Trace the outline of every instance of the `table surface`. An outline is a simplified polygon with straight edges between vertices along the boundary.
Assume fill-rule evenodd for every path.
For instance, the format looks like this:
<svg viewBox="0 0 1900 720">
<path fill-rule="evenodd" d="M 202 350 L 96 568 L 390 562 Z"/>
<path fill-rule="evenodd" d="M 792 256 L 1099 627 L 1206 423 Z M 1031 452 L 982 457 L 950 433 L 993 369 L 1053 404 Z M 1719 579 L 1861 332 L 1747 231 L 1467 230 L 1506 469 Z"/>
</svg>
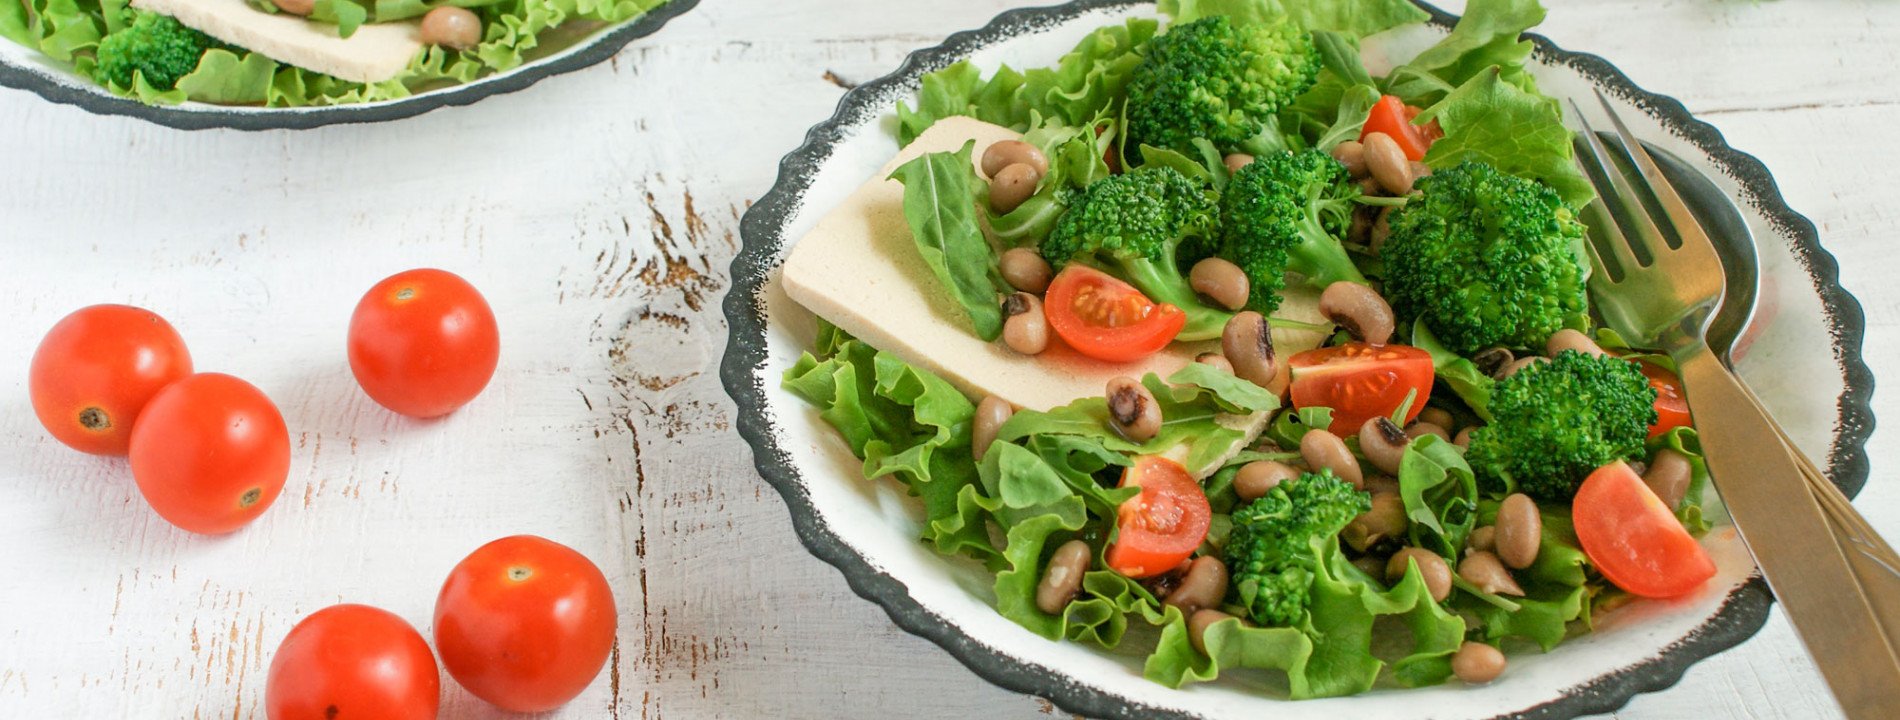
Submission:
<svg viewBox="0 0 1900 720">
<path fill-rule="evenodd" d="M 338 601 L 378 604 L 426 630 L 438 583 L 457 560 L 489 539 L 538 533 L 576 547 L 605 569 L 620 603 L 619 638 L 608 670 L 555 718 L 956 717 L 1031 718 L 1063 714 L 1048 702 L 991 687 L 931 643 L 904 633 L 796 541 L 783 502 L 756 474 L 715 371 L 726 337 L 719 305 L 743 210 L 772 184 L 778 159 L 829 113 L 846 86 L 893 70 L 908 52 L 983 23 L 1011 2 L 989 0 L 833 0 L 797 3 L 713 0 L 599 65 L 519 92 L 394 123 L 291 132 L 181 132 L 48 103 L 26 92 L 0 89 L 0 307 L 0 542 L 14 563 L 0 590 L 0 717 L 258 717 L 271 651 L 299 617 Z M 1874 0 L 1803 3 L 1733 0 L 1548 0 L 1547 37 L 1608 58 L 1646 88 L 1676 97 L 1773 170 L 1790 204 L 1813 219 L 1867 313 L 1866 359 L 1880 378 L 1900 370 L 1900 257 L 1891 247 L 1900 150 L 1891 130 L 1900 102 L 1900 5 Z M 120 301 L 158 310 L 186 336 L 199 368 L 245 376 L 275 399 L 291 428 L 294 461 L 284 496 L 256 524 L 225 538 L 196 537 L 165 524 L 141 502 L 123 460 L 85 457 L 54 443 L 33 420 L 25 386 L 27 358 L 43 332 L 73 308 Z M 344 329 L 357 297 L 379 278 L 413 266 L 441 266 L 468 276 L 492 301 L 505 337 L 499 374 L 479 400 L 442 421 L 413 422 L 380 409 L 357 389 L 344 361 Z M 1676 688 L 1636 698 L 1618 718 L 1833 716 L 1835 710 L 1780 611 L 1755 639 L 1695 666 Z M 1900 485 L 1884 480 L 1900 454 L 1888 428 L 1869 443 L 1875 475 L 1858 504 L 1879 529 L 1900 537 Z M 478 718 L 502 715 L 445 680 L 443 717 Z M 1878 395 L 1875 415 L 1894 418 L 1895 399 Z"/>
</svg>

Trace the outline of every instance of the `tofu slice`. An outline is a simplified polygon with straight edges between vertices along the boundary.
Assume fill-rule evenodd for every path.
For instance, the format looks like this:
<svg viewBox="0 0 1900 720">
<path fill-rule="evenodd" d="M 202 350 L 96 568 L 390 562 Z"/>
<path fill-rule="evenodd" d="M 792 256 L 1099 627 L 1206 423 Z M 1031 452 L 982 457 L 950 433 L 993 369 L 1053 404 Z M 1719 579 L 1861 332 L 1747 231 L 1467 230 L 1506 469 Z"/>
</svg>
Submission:
<svg viewBox="0 0 1900 720">
<path fill-rule="evenodd" d="M 973 163 L 991 143 L 1021 137 L 1007 128 L 964 117 L 951 117 L 937 122 L 823 218 L 793 246 L 782 270 L 782 283 L 790 298 L 856 337 L 941 376 L 974 398 L 994 394 L 1020 407 L 1045 410 L 1103 393 L 1109 379 L 1121 375 L 1137 377 L 1152 372 L 1165 378 L 1201 352 L 1218 349 L 1218 341 L 1174 345 L 1160 353 L 1134 363 L 1109 363 L 1090 359 L 1057 342 L 1043 356 L 1023 356 L 974 336 L 961 306 L 942 289 L 916 249 L 902 210 L 903 185 L 887 178 L 898 166 L 926 152 L 954 151 L 974 139 Z M 1317 291 L 1290 291 L 1276 316 L 1312 323 L 1325 323 L 1317 310 Z M 1318 346 L 1327 336 L 1325 332 L 1275 329 L 1276 350 L 1288 354 Z M 1265 418 L 1235 418 L 1241 425 L 1264 426 Z"/>
<path fill-rule="evenodd" d="M 227 43 L 247 48 L 280 62 L 354 82 L 375 83 L 390 80 L 406 69 L 423 47 L 416 22 L 365 24 L 348 38 L 337 37 L 335 27 L 286 13 L 271 14 L 254 9 L 243 0 L 130 0 L 134 8 L 172 16 L 181 23 Z"/>
</svg>

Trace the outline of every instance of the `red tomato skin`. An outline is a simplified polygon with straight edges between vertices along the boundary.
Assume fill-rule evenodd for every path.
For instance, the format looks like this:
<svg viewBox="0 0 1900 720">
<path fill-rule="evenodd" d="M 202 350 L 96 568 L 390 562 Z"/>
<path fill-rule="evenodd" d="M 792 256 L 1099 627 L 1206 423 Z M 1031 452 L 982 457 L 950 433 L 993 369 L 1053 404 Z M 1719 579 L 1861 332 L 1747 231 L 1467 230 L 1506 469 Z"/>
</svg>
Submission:
<svg viewBox="0 0 1900 720">
<path fill-rule="evenodd" d="M 1137 459 L 1135 465 L 1124 471 L 1121 486 L 1135 485 L 1142 488 L 1141 494 L 1121 506 L 1116 539 L 1105 554 L 1105 560 L 1112 569 L 1128 577 L 1140 579 L 1168 572 L 1186 560 L 1204 541 L 1211 522 L 1211 508 L 1203 490 L 1183 466 L 1172 460 L 1157 456 L 1144 456 Z M 1157 518 L 1170 525 L 1157 531 L 1153 526 Z"/>
<path fill-rule="evenodd" d="M 1082 265 L 1072 264 L 1062 269 L 1051 284 L 1045 296 L 1044 307 L 1045 317 L 1056 334 L 1068 345 L 1087 357 L 1114 363 L 1132 362 L 1149 356 L 1166 347 L 1180 333 L 1186 322 L 1185 313 L 1173 305 L 1153 302 L 1131 285 L 1100 271 Z M 1134 322 L 1113 326 L 1099 323 L 1078 313 L 1075 308 L 1084 295 L 1091 292 L 1119 311 L 1139 316 Z"/>
<path fill-rule="evenodd" d="M 1626 463 L 1618 461 L 1595 470 L 1579 488 L 1573 502 L 1573 519 L 1580 546 L 1600 573 L 1613 584 L 1634 595 L 1651 598 L 1674 598 L 1695 590 L 1716 574 L 1716 567 L 1700 544 L 1684 529 L 1671 511 Z"/>
<path fill-rule="evenodd" d="M 59 320 L 42 340 L 31 359 L 28 382 L 33 409 L 40 422 L 55 439 L 76 450 L 95 455 L 125 455 L 129 449 L 132 428 L 145 405 L 165 386 L 192 373 L 192 361 L 183 339 L 169 323 L 153 312 L 132 306 L 107 304 L 84 307 Z"/>
<path fill-rule="evenodd" d="M 280 643 L 270 665 L 265 693 L 266 716 L 271 720 L 432 720 L 438 716 L 441 677 L 426 641 L 407 621 L 387 611 L 365 605 L 340 604 L 317 611 L 298 623 Z"/>
<path fill-rule="evenodd" d="M 601 571 L 583 555 L 563 545 L 539 537 L 523 535 L 499 539 L 477 549 L 454 568 L 438 596 L 434 617 L 434 636 L 445 668 L 467 691 L 500 708 L 517 712 L 540 712 L 558 708 L 583 692 L 603 668 L 615 643 L 617 612 L 610 587 Z"/>
<path fill-rule="evenodd" d="M 280 494 L 288 474 L 290 459 L 288 432 L 280 411 L 260 389 L 238 378 L 220 373 L 200 373 L 172 383 L 150 401 L 133 431 L 129 455 L 132 474 L 144 498 L 160 516 L 182 529 L 206 535 L 233 532 L 259 517 Z"/>
<path fill-rule="evenodd" d="M 461 277 L 447 271 L 427 268 L 402 272 L 378 282 L 360 300 L 352 316 L 348 336 L 348 360 L 359 384 L 374 401 L 397 413 L 418 418 L 431 418 L 448 414 L 475 398 L 491 380 L 499 360 L 499 332 L 494 313 L 479 291 Z"/>
<path fill-rule="evenodd" d="M 1422 161 L 1431 143 L 1422 135 L 1420 128 L 1411 122 L 1418 111 L 1407 106 L 1396 96 L 1385 95 L 1373 106 L 1364 125 L 1359 139 L 1363 142 L 1366 137 L 1375 132 L 1386 134 L 1394 140 L 1410 161 Z"/>
<path fill-rule="evenodd" d="M 1292 377 L 1290 396 L 1295 408 L 1328 407 L 1333 410 L 1329 431 L 1343 438 L 1356 434 L 1366 421 L 1378 416 L 1391 416 L 1411 393 L 1414 401 L 1403 421 L 1408 424 L 1417 418 L 1426 405 L 1435 375 L 1430 354 L 1415 347 L 1393 344 L 1373 346 L 1359 341 L 1342 345 L 1305 351 L 1289 358 Z"/>
<path fill-rule="evenodd" d="M 1648 437 L 1654 439 L 1678 427 L 1691 426 L 1691 418 L 1680 380 L 1676 375 L 1665 368 L 1647 360 L 1639 360 L 1639 366 L 1651 385 L 1658 393 L 1654 405 L 1658 419 L 1649 428 Z"/>
</svg>

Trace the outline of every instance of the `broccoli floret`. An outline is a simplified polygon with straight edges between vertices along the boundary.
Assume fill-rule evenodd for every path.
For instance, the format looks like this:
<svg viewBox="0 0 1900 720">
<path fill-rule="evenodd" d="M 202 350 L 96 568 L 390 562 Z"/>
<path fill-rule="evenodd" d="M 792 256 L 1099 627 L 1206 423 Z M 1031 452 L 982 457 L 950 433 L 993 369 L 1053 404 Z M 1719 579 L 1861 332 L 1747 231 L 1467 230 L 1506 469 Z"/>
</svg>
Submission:
<svg viewBox="0 0 1900 720">
<path fill-rule="evenodd" d="M 1370 510 L 1370 496 L 1324 469 L 1317 473 L 1306 473 L 1297 481 L 1282 484 L 1232 514 L 1233 528 L 1223 549 L 1230 572 L 1229 601 L 1244 608 L 1249 619 L 1266 626 L 1297 626 L 1307 608 L 1311 586 L 1327 543 L 1338 543 L 1337 536 L 1354 517 Z"/>
<path fill-rule="evenodd" d="M 153 87 L 165 90 L 173 89 L 179 79 L 195 71 L 205 50 L 216 46 L 216 42 L 200 31 L 186 27 L 173 17 L 155 13 L 133 11 L 132 21 L 121 29 L 102 37 L 96 51 L 96 76 L 100 81 L 123 88 L 132 86 L 135 72 Z"/>
<path fill-rule="evenodd" d="M 1287 20 L 1237 25 L 1224 16 L 1212 16 L 1174 27 L 1151 42 L 1142 61 L 1131 74 L 1127 88 L 1127 118 L 1132 150 L 1137 142 L 1182 151 L 1194 138 L 1204 138 L 1223 150 L 1233 149 L 1271 127 L 1274 113 L 1315 84 L 1320 64 L 1311 35 Z"/>
<path fill-rule="evenodd" d="M 1268 315 L 1279 306 L 1287 272 L 1299 273 L 1312 286 L 1323 287 L 1337 281 L 1366 282 L 1340 241 L 1360 193 L 1342 164 L 1323 151 L 1311 150 L 1264 155 L 1234 174 L 1221 198 L 1222 243 L 1217 255 L 1239 265 L 1250 278 L 1249 308 Z"/>
<path fill-rule="evenodd" d="M 1583 228 L 1553 190 L 1535 181 L 1508 175 L 1483 162 L 1468 162 L 1419 180 L 1421 194 L 1389 217 L 1391 232 L 1381 251 L 1385 269 L 1385 294 L 1402 319 L 1420 318 L 1449 349 L 1467 355 L 1491 346 L 1542 348 L 1551 334 L 1565 327 L 1583 327 L 1588 323 L 1585 275 L 1574 248 L 1581 242 Z"/>
<path fill-rule="evenodd" d="M 1500 492 L 1514 481 L 1518 489 L 1541 501 L 1568 503 L 1583 480 L 1598 467 L 1618 459 L 1635 459 L 1643 454 L 1648 427 L 1658 418 L 1653 406 L 1657 394 L 1634 362 L 1610 356 L 1593 356 L 1566 349 L 1548 363 L 1529 364 L 1495 386 L 1489 406 L 1495 421 L 1472 432 L 1467 460 L 1488 489 Z"/>
<path fill-rule="evenodd" d="M 1218 337 L 1230 315 L 1202 303 L 1181 271 L 1182 245 L 1202 245 L 1213 233 L 1218 220 L 1216 192 L 1169 167 L 1145 167 L 1134 171 L 1097 180 L 1071 199 L 1070 205 L 1038 248 L 1045 259 L 1059 267 L 1075 261 L 1122 276 L 1155 302 L 1172 304 L 1183 310 L 1189 319 L 1178 339 L 1199 340 Z"/>
</svg>

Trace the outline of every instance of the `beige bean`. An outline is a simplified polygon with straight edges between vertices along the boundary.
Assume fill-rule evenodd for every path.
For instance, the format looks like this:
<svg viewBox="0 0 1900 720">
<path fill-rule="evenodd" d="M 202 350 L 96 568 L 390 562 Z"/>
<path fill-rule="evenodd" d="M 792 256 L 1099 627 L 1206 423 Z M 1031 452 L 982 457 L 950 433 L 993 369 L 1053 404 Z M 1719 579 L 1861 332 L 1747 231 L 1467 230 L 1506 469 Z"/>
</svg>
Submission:
<svg viewBox="0 0 1900 720">
<path fill-rule="evenodd" d="M 1373 578 L 1379 578 L 1383 577 L 1387 559 L 1383 557 L 1367 554 L 1354 559 L 1350 562 L 1361 571 Z"/>
<path fill-rule="evenodd" d="M 1494 553 L 1485 551 L 1475 551 L 1468 554 L 1458 565 L 1458 576 L 1485 592 L 1500 595 L 1521 597 L 1525 593 Z"/>
<path fill-rule="evenodd" d="M 1371 508 L 1353 519 L 1342 532 L 1341 537 L 1354 549 L 1362 552 L 1388 538 L 1398 538 L 1406 532 L 1408 521 L 1402 499 L 1396 492 L 1378 492 L 1371 496 Z"/>
<path fill-rule="evenodd" d="M 1036 602 L 1038 609 L 1047 614 L 1058 614 L 1074 599 L 1080 588 L 1091 561 L 1092 551 L 1086 542 L 1078 539 L 1068 541 L 1058 548 L 1050 559 L 1037 587 Z"/>
<path fill-rule="evenodd" d="M 1391 195 L 1404 196 L 1413 190 L 1414 179 L 1408 160 L 1396 141 L 1384 133 L 1375 132 L 1366 136 L 1363 140 L 1366 165 L 1371 176 Z"/>
<path fill-rule="evenodd" d="M 440 6 L 432 9 L 424 15 L 419 27 L 419 34 L 421 43 L 446 47 L 457 50 L 468 50 L 481 42 L 483 33 L 481 20 L 472 10 L 453 6 Z"/>
<path fill-rule="evenodd" d="M 1503 653 L 1493 646 L 1478 642 L 1467 641 L 1453 654 L 1451 662 L 1452 673 L 1461 681 L 1470 684 L 1483 684 L 1495 680 L 1505 669 L 1507 662 Z"/>
<path fill-rule="evenodd" d="M 1382 250 L 1383 246 L 1390 236 L 1391 231 L 1390 218 L 1395 209 L 1391 207 L 1380 208 L 1369 232 L 1369 245 L 1374 255 L 1378 255 Z"/>
<path fill-rule="evenodd" d="M 1231 619 L 1235 616 L 1213 609 L 1200 609 L 1188 616 L 1189 639 L 1193 647 L 1203 655 L 1207 654 L 1204 638 L 1207 629 L 1211 626 L 1225 620 Z"/>
<path fill-rule="evenodd" d="M 1432 423 L 1420 421 L 1411 424 L 1404 431 L 1407 437 L 1415 440 L 1426 435 L 1432 435 L 1447 442 L 1451 441 L 1451 433 L 1444 428 Z"/>
<path fill-rule="evenodd" d="M 999 259 L 999 272 L 1005 281 L 1016 290 L 1039 295 L 1045 292 L 1053 277 L 1053 270 L 1049 263 L 1035 250 L 1030 248 L 1013 248 L 1002 253 Z"/>
<path fill-rule="evenodd" d="M 1502 347 L 1493 347 L 1480 350 L 1471 356 L 1471 361 L 1478 370 L 1488 376 L 1497 377 L 1507 367 L 1513 364 L 1517 360 L 1510 349 Z"/>
<path fill-rule="evenodd" d="M 280 10 L 293 15 L 308 16 L 314 9 L 314 0 L 273 0 L 273 4 Z"/>
<path fill-rule="evenodd" d="M 1002 336 L 1005 345 L 1015 352 L 1025 355 L 1038 355 L 1048 348 L 1049 330 L 1041 300 L 1035 296 L 1025 292 L 1018 292 L 1007 296 L 1002 304 L 1002 312 L 1005 318 Z"/>
<path fill-rule="evenodd" d="M 980 461 L 994 441 L 998 429 L 1013 415 L 1014 407 L 1007 401 L 993 395 L 983 397 L 977 407 L 972 422 L 972 453 L 975 459 Z"/>
<path fill-rule="evenodd" d="M 1365 478 L 1364 484 L 1361 490 L 1368 493 L 1375 494 L 1382 492 L 1399 493 L 1401 488 L 1396 478 L 1385 475 L 1370 475 Z"/>
<path fill-rule="evenodd" d="M 1693 475 L 1693 467 L 1687 456 L 1669 448 L 1663 448 L 1655 454 L 1642 476 L 1645 483 L 1667 507 L 1673 509 L 1680 505 L 1687 490 Z"/>
<path fill-rule="evenodd" d="M 1256 311 L 1243 311 L 1233 316 L 1224 327 L 1222 338 L 1222 353 L 1232 365 L 1236 376 L 1265 388 L 1272 389 L 1278 373 L 1277 362 L 1271 336 L 1271 330 L 1266 318 Z"/>
<path fill-rule="evenodd" d="M 1209 257 L 1198 262 L 1190 269 L 1189 278 L 1190 286 L 1198 293 L 1212 300 L 1219 306 L 1229 310 L 1238 310 L 1248 302 L 1250 290 L 1250 280 L 1244 271 L 1234 263 L 1217 257 Z"/>
<path fill-rule="evenodd" d="M 1309 430 L 1301 437 L 1300 448 L 1302 458 L 1309 467 L 1315 470 L 1330 469 L 1336 476 L 1357 488 L 1363 487 L 1363 474 L 1358 462 L 1342 439 L 1327 430 L 1315 428 Z"/>
<path fill-rule="evenodd" d="M 984 153 L 981 159 L 981 167 L 985 176 L 993 178 L 1003 169 L 1014 164 L 1025 164 L 1035 170 L 1038 177 L 1046 175 L 1049 167 L 1047 158 L 1041 150 L 1032 144 L 1018 140 L 1005 140 L 991 144 Z"/>
<path fill-rule="evenodd" d="M 1241 501 L 1249 502 L 1264 496 L 1267 492 L 1285 482 L 1291 482 L 1300 478 L 1300 471 L 1284 463 L 1270 460 L 1258 460 L 1242 466 L 1235 476 L 1233 482 L 1233 488 Z"/>
<path fill-rule="evenodd" d="M 1224 356 L 1218 353 L 1210 352 L 1205 352 L 1196 356 L 1195 361 L 1199 363 L 1214 367 L 1230 374 L 1234 373 L 1234 367 Z"/>
<path fill-rule="evenodd" d="M 1363 283 L 1348 281 L 1337 281 L 1327 286 L 1322 293 L 1318 305 L 1319 312 L 1330 321 L 1340 326 L 1371 345 L 1382 345 L 1390 340 L 1396 326 L 1396 319 L 1390 306 L 1379 294 Z"/>
<path fill-rule="evenodd" d="M 1219 558 L 1204 555 L 1193 560 L 1179 586 L 1164 599 L 1165 604 L 1181 608 L 1184 613 L 1190 614 L 1200 609 L 1218 607 L 1226 592 L 1228 581 L 1228 569 Z"/>
<path fill-rule="evenodd" d="M 1574 350 L 1588 355 L 1600 357 L 1607 354 L 1595 341 L 1580 331 L 1568 328 L 1564 328 L 1554 333 L 1548 338 L 1546 346 L 1546 356 L 1554 358 L 1563 350 Z"/>
<path fill-rule="evenodd" d="M 1533 356 L 1518 359 L 1502 367 L 1494 377 L 1499 380 L 1507 379 L 1522 369 L 1531 365 L 1548 362 L 1547 358 L 1539 356 Z"/>
<path fill-rule="evenodd" d="M 1408 562 L 1416 562 L 1429 593 L 1434 601 L 1442 602 L 1450 593 L 1452 586 L 1451 571 L 1444 558 L 1428 550 L 1415 547 L 1406 547 L 1394 554 L 1386 565 L 1385 574 L 1388 585 L 1394 585 L 1404 577 L 1408 569 Z"/>
<path fill-rule="evenodd" d="M 1474 427 L 1467 427 L 1460 430 L 1453 439 L 1453 443 L 1459 447 L 1468 450 L 1470 446 L 1471 438 L 1472 434 L 1476 428 Z"/>
<path fill-rule="evenodd" d="M 1528 568 L 1536 559 L 1540 548 L 1542 527 L 1541 518 L 1537 505 L 1529 496 L 1522 493 L 1515 493 L 1502 500 L 1496 520 L 1496 554 L 1505 565 L 1514 569 Z"/>
<path fill-rule="evenodd" d="M 1369 197 L 1380 197 L 1388 194 L 1375 178 L 1368 176 L 1352 181 L 1356 184 L 1363 195 Z"/>
<path fill-rule="evenodd" d="M 1255 159 L 1253 155 L 1245 153 L 1233 153 L 1226 155 L 1223 159 L 1223 163 L 1230 173 L 1237 173 L 1243 168 L 1253 163 Z"/>
<path fill-rule="evenodd" d="M 999 215 L 1006 214 L 1014 210 L 1035 194 L 1042 177 L 1033 167 L 1026 163 L 1018 163 L 1004 167 L 994 176 L 990 184 L 990 205 L 992 210 Z"/>
<path fill-rule="evenodd" d="M 1367 177 L 1368 171 L 1365 148 L 1361 142 L 1354 140 L 1347 140 L 1335 146 L 1331 152 L 1332 157 L 1344 165 L 1350 176 L 1355 179 Z"/>
<path fill-rule="evenodd" d="M 1421 411 L 1417 418 L 1418 422 L 1430 423 L 1449 430 L 1455 427 L 1455 419 L 1450 412 L 1440 407 L 1428 406 Z"/>
<path fill-rule="evenodd" d="M 1377 416 L 1364 423 L 1358 432 L 1359 450 L 1374 467 L 1387 474 L 1397 474 L 1406 448 L 1412 440 L 1402 428 L 1387 417 Z"/>
<path fill-rule="evenodd" d="M 1626 461 L 1626 465 L 1628 465 L 1633 473 L 1641 477 L 1646 475 L 1649 467 L 1646 463 L 1640 460 L 1634 460 L 1630 461 Z"/>
<path fill-rule="evenodd" d="M 1496 526 L 1487 525 L 1475 529 L 1468 535 L 1466 545 L 1469 550 L 1474 551 L 1491 552 L 1495 550 L 1496 544 Z"/>
<path fill-rule="evenodd" d="M 1371 230 L 1380 209 L 1372 206 L 1362 206 L 1354 210 L 1351 214 L 1346 238 L 1349 242 L 1359 244 L 1370 244 Z"/>
<path fill-rule="evenodd" d="M 1154 437 L 1161 427 L 1163 419 L 1160 407 L 1150 391 L 1138 381 L 1129 376 L 1119 376 L 1108 381 L 1105 394 L 1108 405 L 1111 426 L 1123 437 L 1134 442 L 1144 442 Z"/>
</svg>

